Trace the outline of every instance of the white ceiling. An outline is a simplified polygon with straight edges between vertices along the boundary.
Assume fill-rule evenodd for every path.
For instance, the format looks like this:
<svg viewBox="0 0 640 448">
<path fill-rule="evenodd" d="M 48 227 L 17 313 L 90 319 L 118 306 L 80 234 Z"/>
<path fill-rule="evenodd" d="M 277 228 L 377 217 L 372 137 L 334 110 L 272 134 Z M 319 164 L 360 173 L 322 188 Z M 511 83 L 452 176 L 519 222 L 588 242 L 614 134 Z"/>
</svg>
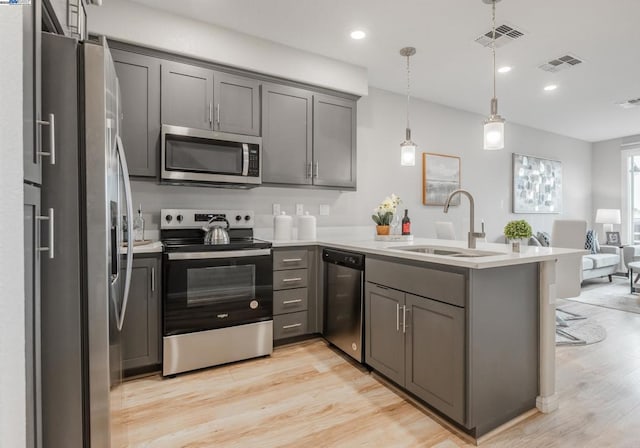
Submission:
<svg viewBox="0 0 640 448">
<path fill-rule="evenodd" d="M 405 59 L 397 52 L 404 46 L 415 46 L 418 52 L 412 59 L 412 96 L 485 115 L 489 112 L 491 93 L 491 52 L 473 41 L 490 28 L 491 7 L 478 0 L 183 0 L 134 0 L 145 5 L 221 26 L 308 51 L 367 67 L 370 85 L 400 93 L 406 93 Z M 512 65 L 512 73 L 498 76 L 499 113 L 509 121 L 589 141 L 597 141 L 640 133 L 640 107 L 626 110 L 614 104 L 640 96 L 640 0 L 505 0 L 497 3 L 497 24 L 507 23 L 525 32 L 525 36 L 497 50 L 497 65 Z M 537 69 L 540 64 L 570 52 L 584 60 L 582 64 L 554 74 Z M 369 36 L 361 41 L 353 41 L 348 34 L 355 27 L 365 30 Z M 559 84 L 557 91 L 545 92 L 541 89 L 548 83 Z"/>
</svg>

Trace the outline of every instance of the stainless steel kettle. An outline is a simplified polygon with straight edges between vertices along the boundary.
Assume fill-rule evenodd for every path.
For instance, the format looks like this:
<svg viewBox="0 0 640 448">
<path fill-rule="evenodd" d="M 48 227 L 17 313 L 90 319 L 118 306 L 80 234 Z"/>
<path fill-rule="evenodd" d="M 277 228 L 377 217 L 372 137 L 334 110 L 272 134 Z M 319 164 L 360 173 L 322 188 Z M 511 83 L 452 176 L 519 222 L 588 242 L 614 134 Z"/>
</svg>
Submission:
<svg viewBox="0 0 640 448">
<path fill-rule="evenodd" d="M 229 226 L 228 220 L 221 216 L 214 216 L 201 229 L 206 232 L 204 242 L 206 244 L 229 244 L 230 240 L 228 232 Z"/>
</svg>

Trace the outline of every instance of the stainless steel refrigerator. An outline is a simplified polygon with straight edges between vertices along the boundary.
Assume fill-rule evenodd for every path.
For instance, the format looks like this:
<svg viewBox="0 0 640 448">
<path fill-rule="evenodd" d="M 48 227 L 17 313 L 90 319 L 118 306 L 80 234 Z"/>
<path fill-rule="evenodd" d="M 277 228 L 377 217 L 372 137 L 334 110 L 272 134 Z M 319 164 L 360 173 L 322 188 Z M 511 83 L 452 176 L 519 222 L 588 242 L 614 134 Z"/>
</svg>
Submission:
<svg viewBox="0 0 640 448">
<path fill-rule="evenodd" d="M 42 114 L 55 123 L 55 127 L 41 136 L 44 148 L 55 154 L 55 164 L 43 166 L 42 209 L 53 209 L 50 238 L 42 243 L 53 250 L 53 258 L 42 261 L 41 330 L 42 441 L 44 447 L 118 447 L 127 445 L 125 420 L 120 411 L 122 404 L 122 371 L 120 333 L 126 314 L 132 262 L 131 251 L 124 255 L 125 223 L 131 228 L 132 213 L 130 183 L 120 135 L 121 119 L 119 84 L 106 40 L 82 43 L 72 38 L 42 33 Z"/>
</svg>

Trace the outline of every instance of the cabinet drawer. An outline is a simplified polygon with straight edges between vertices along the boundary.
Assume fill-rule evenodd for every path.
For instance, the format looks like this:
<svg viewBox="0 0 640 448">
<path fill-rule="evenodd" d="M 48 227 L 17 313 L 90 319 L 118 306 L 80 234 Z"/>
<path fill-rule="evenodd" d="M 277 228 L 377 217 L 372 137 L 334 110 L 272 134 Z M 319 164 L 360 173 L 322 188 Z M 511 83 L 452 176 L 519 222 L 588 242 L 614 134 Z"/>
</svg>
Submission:
<svg viewBox="0 0 640 448">
<path fill-rule="evenodd" d="M 300 250 L 296 250 L 274 251 L 273 260 L 273 269 L 276 270 L 308 268 L 308 252 L 305 248 Z"/>
<path fill-rule="evenodd" d="M 396 262 L 389 262 L 370 258 L 366 258 L 366 275 L 367 281 L 383 285 L 420 296 L 429 298 L 461 307 L 465 307 L 466 289 L 466 277 L 463 273 L 452 272 Z"/>
<path fill-rule="evenodd" d="M 276 340 L 290 337 L 303 335 L 307 333 L 307 321 L 308 319 L 306 310 L 301 312 L 293 313 L 274 316 L 274 339 Z"/>
<path fill-rule="evenodd" d="M 274 291 L 273 311 L 274 315 L 303 311 L 307 310 L 308 304 L 308 288 L 297 288 L 295 289 L 291 289 L 278 291 Z"/>
<path fill-rule="evenodd" d="M 273 289 L 277 290 L 299 288 L 308 287 L 308 269 L 296 269 L 298 270 L 276 271 L 273 274 Z"/>
</svg>

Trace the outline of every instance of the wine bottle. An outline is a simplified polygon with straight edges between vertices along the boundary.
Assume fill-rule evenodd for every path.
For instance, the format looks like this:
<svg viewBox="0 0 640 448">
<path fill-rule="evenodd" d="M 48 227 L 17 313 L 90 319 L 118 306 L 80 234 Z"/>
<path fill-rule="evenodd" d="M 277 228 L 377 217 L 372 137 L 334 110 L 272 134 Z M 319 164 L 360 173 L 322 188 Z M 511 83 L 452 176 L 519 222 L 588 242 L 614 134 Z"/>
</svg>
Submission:
<svg viewBox="0 0 640 448">
<path fill-rule="evenodd" d="M 403 218 L 402 221 L 402 235 L 410 235 L 411 233 L 411 221 L 409 217 L 408 216 L 408 211 L 409 210 L 405 209 L 405 213 Z"/>
</svg>

